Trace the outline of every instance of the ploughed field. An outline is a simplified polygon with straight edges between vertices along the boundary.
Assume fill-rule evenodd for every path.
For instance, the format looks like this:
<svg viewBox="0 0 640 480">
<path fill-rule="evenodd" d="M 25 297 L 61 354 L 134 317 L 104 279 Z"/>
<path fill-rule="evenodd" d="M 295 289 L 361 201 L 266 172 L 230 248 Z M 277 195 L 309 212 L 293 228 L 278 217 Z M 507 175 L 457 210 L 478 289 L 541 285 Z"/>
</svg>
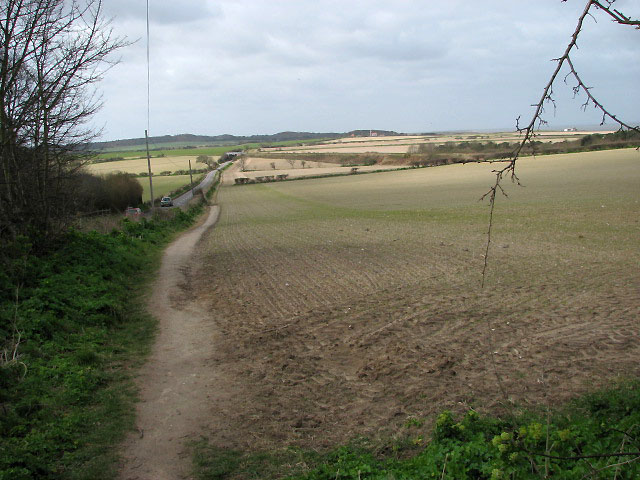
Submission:
<svg viewBox="0 0 640 480">
<path fill-rule="evenodd" d="M 490 165 L 457 165 L 374 174 L 241 186 L 223 186 L 220 191 L 221 219 L 202 247 L 204 260 L 185 287 L 209 313 L 215 333 L 209 367 L 217 372 L 219 382 L 211 386 L 212 442 L 221 446 L 256 449 L 292 444 L 322 448 L 362 435 L 374 438 L 397 434 L 410 416 L 431 417 L 445 409 L 503 412 L 510 401 L 522 406 L 556 403 L 619 377 L 640 375 L 640 154 L 634 149 L 520 159 L 518 170 L 524 188 L 504 182 L 509 199 L 498 198 L 485 290 L 480 288 L 489 210 L 479 199 L 494 182 Z"/>
</svg>

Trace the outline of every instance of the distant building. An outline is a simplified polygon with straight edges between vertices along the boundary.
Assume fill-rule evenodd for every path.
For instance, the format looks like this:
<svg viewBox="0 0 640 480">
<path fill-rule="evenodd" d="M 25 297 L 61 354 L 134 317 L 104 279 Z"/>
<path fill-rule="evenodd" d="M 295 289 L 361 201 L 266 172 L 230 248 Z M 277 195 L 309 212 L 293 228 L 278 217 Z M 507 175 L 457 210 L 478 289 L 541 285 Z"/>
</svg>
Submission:
<svg viewBox="0 0 640 480">
<path fill-rule="evenodd" d="M 571 128 L 566 128 L 562 131 L 567 132 L 577 132 L 578 130 L 578 129 L 574 127 L 569 127 Z"/>
<path fill-rule="evenodd" d="M 231 152 L 227 152 L 223 154 L 220 158 L 219 162 L 232 161 L 237 160 L 238 158 L 243 156 L 245 152 L 239 151 L 233 151 Z"/>
</svg>

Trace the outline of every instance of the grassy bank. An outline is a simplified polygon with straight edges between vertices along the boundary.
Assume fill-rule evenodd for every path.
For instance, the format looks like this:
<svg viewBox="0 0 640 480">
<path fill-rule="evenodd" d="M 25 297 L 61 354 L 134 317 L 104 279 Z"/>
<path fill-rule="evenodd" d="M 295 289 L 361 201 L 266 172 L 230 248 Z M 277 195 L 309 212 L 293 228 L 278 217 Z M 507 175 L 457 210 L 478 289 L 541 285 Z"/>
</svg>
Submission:
<svg viewBox="0 0 640 480">
<path fill-rule="evenodd" d="M 97 479 L 114 477 L 115 446 L 133 424 L 135 391 L 131 377 L 152 342 L 155 323 L 145 312 L 144 305 L 148 282 L 158 263 L 162 249 L 175 233 L 189 226 L 203 209 L 199 206 L 186 212 L 177 211 L 168 219 L 133 223 L 125 221 L 121 229 L 108 234 L 70 232 L 46 254 L 31 255 L 29 243 L 23 242 L 7 247 L 0 275 L 0 337 L 2 341 L 2 364 L 0 370 L 0 479 Z"/>
</svg>

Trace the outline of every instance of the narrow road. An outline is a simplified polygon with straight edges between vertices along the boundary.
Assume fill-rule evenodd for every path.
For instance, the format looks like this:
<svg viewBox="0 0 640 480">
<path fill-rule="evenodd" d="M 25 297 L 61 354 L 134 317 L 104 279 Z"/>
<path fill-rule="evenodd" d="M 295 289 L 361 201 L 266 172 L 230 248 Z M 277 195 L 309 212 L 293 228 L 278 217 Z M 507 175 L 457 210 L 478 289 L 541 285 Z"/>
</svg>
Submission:
<svg viewBox="0 0 640 480">
<path fill-rule="evenodd" d="M 212 182 L 217 172 L 221 172 L 230 163 L 229 161 L 221 164 L 214 170 L 210 171 L 200 183 L 194 188 L 200 188 L 205 192 Z M 193 197 L 193 191 L 189 189 L 189 191 L 173 199 L 174 207 L 180 207 L 186 205 Z"/>
<path fill-rule="evenodd" d="M 141 400 L 137 407 L 137 432 L 131 433 L 122 446 L 123 461 L 119 476 L 123 480 L 172 480 L 190 478 L 191 461 L 185 447 L 185 443 L 197 437 L 209 420 L 207 395 L 212 392 L 215 380 L 206 365 L 212 342 L 213 330 L 206 316 L 190 298 L 190 273 L 194 262 L 193 253 L 203 234 L 216 223 L 220 208 L 212 206 L 204 222 L 181 236 L 168 246 L 164 254 L 160 270 L 149 303 L 149 310 L 159 321 L 159 331 L 150 357 L 140 372 L 138 382 Z"/>
</svg>

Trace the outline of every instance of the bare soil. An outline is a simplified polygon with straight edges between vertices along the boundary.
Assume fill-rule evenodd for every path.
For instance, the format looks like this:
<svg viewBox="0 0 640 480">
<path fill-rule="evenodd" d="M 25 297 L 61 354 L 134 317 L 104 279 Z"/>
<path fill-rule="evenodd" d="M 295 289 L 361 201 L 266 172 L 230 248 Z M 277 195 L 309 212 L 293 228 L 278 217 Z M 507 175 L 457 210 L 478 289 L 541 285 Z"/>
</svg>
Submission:
<svg viewBox="0 0 640 480">
<path fill-rule="evenodd" d="M 209 239 L 208 251 L 194 275 L 198 305 L 208 312 L 214 328 L 209 366 L 223 377 L 227 395 L 214 399 L 209 406 L 218 423 L 207 435 L 215 446 L 257 450 L 293 445 L 310 448 L 327 448 L 359 436 L 382 439 L 398 434 L 409 417 L 432 417 L 444 409 L 463 410 L 470 408 L 499 415 L 510 410 L 512 403 L 524 406 L 556 404 L 622 376 L 640 375 L 640 296 L 637 254 L 587 250 L 572 244 L 580 241 L 578 234 L 565 245 L 555 244 L 545 237 L 511 243 L 495 245 L 494 260 L 499 266 L 486 291 L 478 288 L 484 233 L 472 236 L 430 229 L 429 223 L 413 222 L 402 223 L 370 218 L 310 219 L 294 211 L 300 202 L 280 203 L 250 197 L 250 189 L 222 189 L 222 220 Z"/>
<path fill-rule="evenodd" d="M 220 282 L 214 292 L 200 292 L 202 301 L 214 315 L 219 330 L 214 338 L 211 367 L 229 379 L 230 395 L 211 406 L 227 426 L 210 433 L 216 444 L 251 449 L 293 444 L 314 448 L 328 447 L 362 435 L 376 438 L 395 434 L 410 417 L 429 417 L 447 408 L 458 411 L 470 408 L 501 414 L 508 400 L 533 405 L 561 402 L 622 374 L 639 375 L 640 341 L 637 320 L 640 316 L 640 293 L 629 285 L 584 283 L 584 294 L 575 294 L 563 285 L 543 283 L 526 287 L 506 287 L 489 292 L 473 292 L 409 282 L 391 286 L 367 269 L 361 270 L 362 284 L 346 290 L 336 261 L 337 279 L 328 272 L 324 278 L 310 274 L 311 266 L 338 253 L 321 249 L 301 259 L 267 247 L 256 260 L 238 265 L 239 271 Z M 202 284 L 209 274 L 202 270 L 196 274 Z M 364 261 L 375 262 L 372 256 L 362 255 Z"/>
<path fill-rule="evenodd" d="M 141 373 L 142 400 L 138 413 L 138 430 L 126 443 L 122 479 L 132 480 L 189 478 L 188 441 L 205 435 L 213 445 L 256 451 L 277 449 L 289 445 L 322 450 L 361 436 L 379 440 L 403 434 L 403 425 L 412 417 L 432 418 L 444 409 L 460 411 L 470 408 L 501 415 L 515 406 L 551 406 L 623 376 L 640 376 L 640 259 L 637 247 L 637 200 L 625 213 L 598 201 L 595 209 L 578 204 L 578 213 L 565 219 L 569 204 L 540 218 L 545 203 L 526 215 L 500 217 L 501 232 L 493 248 L 494 267 L 485 290 L 478 288 L 487 220 L 459 211 L 460 217 L 406 210 L 372 212 L 317 202 L 320 194 L 337 203 L 330 183 L 317 181 L 300 193 L 301 185 L 263 185 L 220 189 L 221 220 L 199 245 L 200 234 L 216 220 L 214 210 L 204 225 L 170 245 L 150 304 L 162 325 L 152 357 Z M 391 190 L 379 201 L 380 184 L 368 190 L 356 190 L 352 184 L 350 205 L 400 202 Z M 398 191 L 407 196 L 410 185 L 403 183 Z"/>
</svg>

